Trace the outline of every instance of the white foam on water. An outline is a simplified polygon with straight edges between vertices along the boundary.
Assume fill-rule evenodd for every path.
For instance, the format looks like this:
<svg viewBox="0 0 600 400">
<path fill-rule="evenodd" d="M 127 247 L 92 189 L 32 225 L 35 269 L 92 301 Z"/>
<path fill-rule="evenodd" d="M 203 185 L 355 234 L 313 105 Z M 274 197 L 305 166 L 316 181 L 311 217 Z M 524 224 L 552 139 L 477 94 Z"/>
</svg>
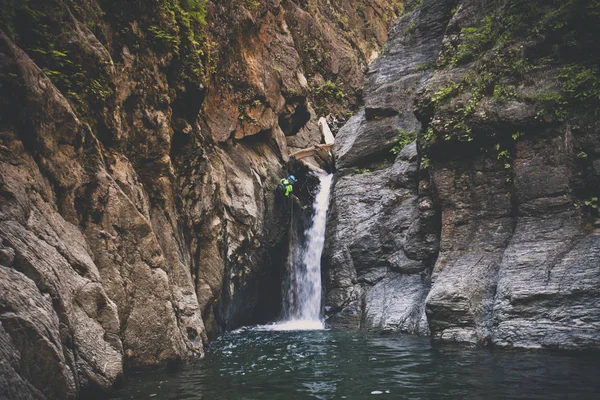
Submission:
<svg viewBox="0 0 600 400">
<path fill-rule="evenodd" d="M 255 326 L 256 327 L 248 328 L 247 329 L 258 331 L 299 331 L 320 330 L 324 330 L 324 325 L 322 321 L 318 320 L 291 320 L 272 324 Z"/>
<path fill-rule="evenodd" d="M 287 321 L 276 323 L 264 325 L 260 325 L 249 327 L 243 327 L 233 331 L 231 333 L 237 334 L 249 331 L 271 331 L 275 332 L 280 331 L 309 331 L 324 330 L 325 328 L 324 323 L 319 320 L 293 320 L 291 321 Z"/>
</svg>

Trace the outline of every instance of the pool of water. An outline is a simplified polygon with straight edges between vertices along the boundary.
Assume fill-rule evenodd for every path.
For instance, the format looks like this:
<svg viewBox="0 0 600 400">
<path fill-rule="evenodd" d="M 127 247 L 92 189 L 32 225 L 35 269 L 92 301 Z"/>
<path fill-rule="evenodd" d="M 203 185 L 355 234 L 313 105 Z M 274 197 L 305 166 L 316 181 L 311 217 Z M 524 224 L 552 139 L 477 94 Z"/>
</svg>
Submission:
<svg viewBox="0 0 600 400">
<path fill-rule="evenodd" d="M 367 398 L 418 399 L 600 399 L 600 356 L 596 354 L 554 354 L 539 352 L 496 351 L 458 347 L 431 347 L 428 338 L 408 336 L 381 336 L 357 332 L 241 330 L 221 337 L 213 342 L 205 358 L 176 372 L 131 375 L 123 389 L 113 395 L 111 399 L 329 399 L 363 399 Z"/>
</svg>

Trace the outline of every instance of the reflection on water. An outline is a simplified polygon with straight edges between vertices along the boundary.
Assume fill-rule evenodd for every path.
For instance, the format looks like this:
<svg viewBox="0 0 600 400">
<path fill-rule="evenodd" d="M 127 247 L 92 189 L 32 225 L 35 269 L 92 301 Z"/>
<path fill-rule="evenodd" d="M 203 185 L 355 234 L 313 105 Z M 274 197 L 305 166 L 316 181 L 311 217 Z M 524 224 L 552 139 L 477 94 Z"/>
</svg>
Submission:
<svg viewBox="0 0 600 400">
<path fill-rule="evenodd" d="M 394 337 L 330 331 L 288 331 L 243 330 L 224 336 L 213 343 L 205 359 L 174 373 L 148 374 L 131 376 L 125 388 L 110 398 L 115 399 L 349 399 L 377 398 L 400 399 L 588 399 L 600 398 L 600 361 L 598 355 L 569 355 L 532 352 L 512 352 L 454 347 L 431 347 L 427 338 L 407 336 Z"/>
</svg>

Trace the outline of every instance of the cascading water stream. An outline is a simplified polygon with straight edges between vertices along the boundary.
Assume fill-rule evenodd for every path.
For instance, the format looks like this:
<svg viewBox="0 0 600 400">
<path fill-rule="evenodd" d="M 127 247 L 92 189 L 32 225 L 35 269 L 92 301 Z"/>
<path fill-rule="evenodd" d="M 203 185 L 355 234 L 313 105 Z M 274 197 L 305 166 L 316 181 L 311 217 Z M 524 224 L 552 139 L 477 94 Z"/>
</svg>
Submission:
<svg viewBox="0 0 600 400">
<path fill-rule="evenodd" d="M 305 239 L 304 244 L 299 248 L 293 248 L 298 245 L 298 240 L 292 239 L 288 268 L 290 274 L 284 306 L 285 320 L 272 327 L 278 330 L 298 330 L 323 329 L 324 325 L 320 317 L 321 309 L 321 255 L 323 250 L 325 238 L 326 221 L 333 175 L 319 176 L 320 184 L 313 205 L 314 213 L 310 225 L 306 230 L 304 235 Z"/>
<path fill-rule="evenodd" d="M 327 213 L 329 204 L 329 198 L 332 179 L 333 175 L 320 176 L 320 186 L 314 202 L 313 207 L 315 212 L 310 226 L 305 233 L 306 241 L 301 256 L 301 264 L 293 267 L 295 287 L 290 288 L 295 292 L 297 306 L 290 313 L 291 320 L 310 322 L 317 322 L 322 325 L 320 320 L 321 302 L 321 256 L 324 245 Z"/>
</svg>

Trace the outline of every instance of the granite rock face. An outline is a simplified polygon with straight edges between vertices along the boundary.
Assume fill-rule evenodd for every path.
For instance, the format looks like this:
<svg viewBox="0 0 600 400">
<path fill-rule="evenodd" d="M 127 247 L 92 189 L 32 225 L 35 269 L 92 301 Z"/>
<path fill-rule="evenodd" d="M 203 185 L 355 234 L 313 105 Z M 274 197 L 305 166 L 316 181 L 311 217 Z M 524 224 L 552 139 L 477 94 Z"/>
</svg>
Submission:
<svg viewBox="0 0 600 400">
<path fill-rule="evenodd" d="M 599 103 L 587 94 L 591 83 L 597 81 L 597 37 L 576 33 L 578 46 L 568 51 L 563 38 L 578 31 L 582 21 L 597 19 L 578 2 L 533 4 L 517 1 L 435 1 L 424 1 L 417 9 L 395 21 L 384 55 L 371 65 L 365 81 L 365 107 L 340 130 L 335 147 L 337 172 L 324 261 L 326 311 L 333 326 L 427 334 L 437 341 L 522 348 L 600 349 L 599 279 L 597 213 L 599 128 L 593 115 Z M 395 160 L 389 152 L 398 136 L 403 143 L 417 135 L 417 143 L 405 147 Z M 576 81 L 584 73 L 590 81 Z"/>
<path fill-rule="evenodd" d="M 280 277 L 287 250 L 288 215 L 274 203 L 273 192 L 280 178 L 288 173 L 289 152 L 321 143 L 317 112 L 341 116 L 349 108 L 356 107 L 365 67 L 385 41 L 387 29 L 401 8 L 395 1 L 371 1 L 359 15 L 349 1 L 339 9 L 324 1 L 294 2 L 185 1 L 119 2 L 33 0 L 26 3 L 4 2 L 0 25 L 0 392 L 12 399 L 77 398 L 111 388 L 123 375 L 124 368 L 156 366 L 202 356 L 209 338 L 242 325 L 276 319 L 281 304 Z"/>
</svg>

